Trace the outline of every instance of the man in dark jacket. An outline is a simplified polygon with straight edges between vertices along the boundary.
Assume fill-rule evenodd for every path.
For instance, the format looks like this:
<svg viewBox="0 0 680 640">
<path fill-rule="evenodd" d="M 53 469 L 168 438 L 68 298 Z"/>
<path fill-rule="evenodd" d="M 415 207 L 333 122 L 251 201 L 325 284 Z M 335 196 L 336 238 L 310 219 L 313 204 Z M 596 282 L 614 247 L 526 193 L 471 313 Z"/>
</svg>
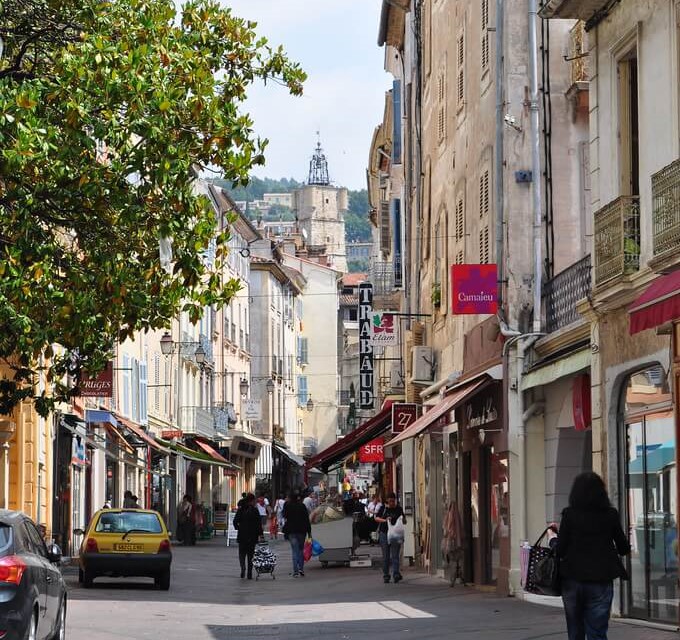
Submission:
<svg viewBox="0 0 680 640">
<path fill-rule="evenodd" d="M 240 579 L 246 578 L 246 558 L 247 560 L 247 579 L 252 579 L 253 560 L 256 542 L 263 536 L 263 532 L 259 512 L 255 505 L 255 496 L 252 494 L 248 494 L 239 508 L 234 518 L 234 527 L 238 530 L 237 539 L 239 550 L 239 559 L 241 570 Z"/>
<path fill-rule="evenodd" d="M 290 497 L 289 501 L 284 505 L 282 514 L 285 521 L 283 532 L 287 537 L 291 546 L 293 558 L 293 577 L 304 576 L 304 557 L 303 555 L 305 540 L 308 535 L 311 536 L 311 525 L 307 509 L 301 501 L 299 492 L 293 492 Z"/>
</svg>

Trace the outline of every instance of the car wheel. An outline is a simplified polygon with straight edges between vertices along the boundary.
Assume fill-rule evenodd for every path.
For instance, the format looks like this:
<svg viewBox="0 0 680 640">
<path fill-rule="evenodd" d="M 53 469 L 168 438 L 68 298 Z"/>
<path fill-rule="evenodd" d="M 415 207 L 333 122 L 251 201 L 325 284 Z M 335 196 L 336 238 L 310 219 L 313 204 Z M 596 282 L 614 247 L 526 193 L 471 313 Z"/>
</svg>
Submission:
<svg viewBox="0 0 680 640">
<path fill-rule="evenodd" d="M 86 569 L 84 570 L 83 571 L 83 579 L 82 583 L 85 588 L 91 588 L 93 585 L 93 581 L 95 577 L 95 575 L 91 572 Z"/>
<path fill-rule="evenodd" d="M 38 623 L 37 612 L 33 611 L 31 618 L 24 637 L 27 640 L 37 640 L 37 625 Z"/>
<path fill-rule="evenodd" d="M 50 638 L 50 640 L 65 640 L 66 636 L 66 599 L 64 598 L 61 605 L 57 619 L 57 623 L 54 634 Z"/>
<path fill-rule="evenodd" d="M 160 589 L 165 591 L 169 590 L 170 586 L 170 570 L 167 570 L 162 573 L 154 578 L 155 586 Z"/>
</svg>

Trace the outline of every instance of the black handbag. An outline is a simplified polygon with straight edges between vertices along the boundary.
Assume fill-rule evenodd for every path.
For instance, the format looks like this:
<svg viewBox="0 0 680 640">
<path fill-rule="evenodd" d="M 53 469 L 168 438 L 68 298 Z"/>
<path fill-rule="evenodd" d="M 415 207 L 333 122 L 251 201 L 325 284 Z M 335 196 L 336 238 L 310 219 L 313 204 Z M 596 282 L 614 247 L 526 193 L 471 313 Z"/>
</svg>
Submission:
<svg viewBox="0 0 680 640">
<path fill-rule="evenodd" d="M 542 595 L 557 596 L 561 595 L 561 583 L 559 573 L 559 561 L 555 549 L 548 546 L 541 546 L 541 543 L 547 534 L 549 527 L 544 530 L 544 531 L 534 545 L 530 548 L 529 559 L 525 589 L 526 591 Z"/>
</svg>

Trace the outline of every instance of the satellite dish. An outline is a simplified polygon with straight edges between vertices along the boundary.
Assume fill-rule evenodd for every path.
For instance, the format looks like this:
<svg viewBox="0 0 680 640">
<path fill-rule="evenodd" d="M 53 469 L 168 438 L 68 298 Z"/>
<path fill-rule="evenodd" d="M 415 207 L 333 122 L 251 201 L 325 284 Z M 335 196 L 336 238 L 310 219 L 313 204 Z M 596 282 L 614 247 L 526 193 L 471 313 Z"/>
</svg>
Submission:
<svg viewBox="0 0 680 640">
<path fill-rule="evenodd" d="M 308 236 L 306 229 L 302 229 L 301 233 L 304 239 L 307 240 Z"/>
</svg>

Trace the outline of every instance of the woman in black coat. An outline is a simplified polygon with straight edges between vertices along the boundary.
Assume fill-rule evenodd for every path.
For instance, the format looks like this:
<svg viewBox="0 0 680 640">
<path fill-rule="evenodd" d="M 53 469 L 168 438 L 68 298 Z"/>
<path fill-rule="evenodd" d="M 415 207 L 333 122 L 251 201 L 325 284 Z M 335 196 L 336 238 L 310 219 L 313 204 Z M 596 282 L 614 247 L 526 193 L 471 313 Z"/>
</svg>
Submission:
<svg viewBox="0 0 680 640">
<path fill-rule="evenodd" d="M 628 577 L 620 557 L 630 553 L 630 545 L 622 528 L 618 512 L 610 503 L 604 483 L 600 476 L 592 472 L 585 472 L 575 478 L 569 497 L 569 506 L 563 511 L 556 546 L 559 559 L 563 598 L 569 640 L 606 640 L 610 612 L 613 596 L 613 579 Z"/>
<path fill-rule="evenodd" d="M 255 505 L 255 496 L 251 493 L 245 497 L 234 518 L 234 526 L 237 530 L 237 539 L 239 550 L 239 559 L 241 570 L 240 579 L 245 578 L 246 572 L 246 558 L 247 560 L 247 576 L 249 580 L 252 579 L 253 560 L 255 548 L 257 542 L 263 534 L 261 520 L 258 509 Z"/>
</svg>

